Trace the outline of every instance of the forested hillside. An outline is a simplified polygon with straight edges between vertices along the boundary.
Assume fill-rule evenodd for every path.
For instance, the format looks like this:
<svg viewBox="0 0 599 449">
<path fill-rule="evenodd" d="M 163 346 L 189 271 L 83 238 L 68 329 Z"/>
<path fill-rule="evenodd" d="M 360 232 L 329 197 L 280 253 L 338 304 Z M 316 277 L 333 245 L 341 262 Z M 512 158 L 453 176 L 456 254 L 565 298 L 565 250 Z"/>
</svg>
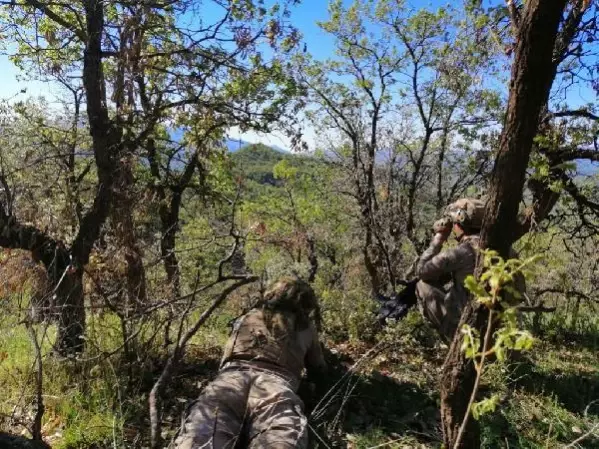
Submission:
<svg viewBox="0 0 599 449">
<path fill-rule="evenodd" d="M 0 448 L 45 447 L 64 449 L 172 447 L 188 408 L 215 376 L 234 320 L 255 306 L 263 307 L 266 288 L 282 276 L 297 276 L 312 285 L 321 307 L 316 322 L 329 370 L 317 379 L 305 378 L 298 392 L 305 405 L 310 448 L 599 448 L 599 74 L 599 4 L 592 0 L 467 1 L 449 4 L 396 0 L 332 0 L 328 3 L 296 0 L 74 1 L 19 0 L 0 4 L 2 62 L 16 71 L 25 86 L 44 85 L 43 97 L 0 87 Z M 458 286 L 469 299 L 459 306 L 459 326 L 452 338 L 444 339 L 418 302 L 401 320 L 378 320 L 380 299 L 408 292 L 423 275 L 418 262 L 430 244 L 444 244 L 442 252 L 458 246 L 459 233 L 440 243 L 436 220 L 449 217 L 447 206 L 464 197 L 481 200 L 484 215 L 469 276 Z M 269 134 L 285 141 L 285 150 L 257 142 Z M 434 282 L 445 288 L 457 279 L 453 273 Z M 516 285 L 521 275 L 526 281 L 525 292 Z"/>
</svg>

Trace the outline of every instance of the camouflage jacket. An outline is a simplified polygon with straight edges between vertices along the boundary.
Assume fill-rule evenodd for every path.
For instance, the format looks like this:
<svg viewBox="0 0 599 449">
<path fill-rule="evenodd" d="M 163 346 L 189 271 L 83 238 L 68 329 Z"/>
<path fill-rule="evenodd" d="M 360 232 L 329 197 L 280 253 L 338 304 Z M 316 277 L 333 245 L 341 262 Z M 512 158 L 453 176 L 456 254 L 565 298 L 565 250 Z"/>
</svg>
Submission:
<svg viewBox="0 0 599 449">
<path fill-rule="evenodd" d="M 262 310 L 258 309 L 253 309 L 234 322 L 233 331 L 227 343 L 221 364 L 234 361 L 253 362 L 278 372 L 296 381 L 300 379 L 304 368 L 319 370 L 325 369 L 326 365 L 318 338 L 318 334 L 315 326 L 311 321 L 308 328 L 293 333 L 285 338 L 276 339 L 267 328 Z"/>
<path fill-rule="evenodd" d="M 442 252 L 443 242 L 435 237 L 432 241 L 428 249 L 421 255 L 416 268 L 416 274 L 421 281 L 440 286 L 451 280 L 452 285 L 448 293 L 460 303 L 462 303 L 468 298 L 468 293 L 464 285 L 464 281 L 468 275 L 473 274 L 475 268 L 478 248 L 480 239 L 478 235 L 464 237 L 460 242 L 457 247 L 446 250 Z"/>
<path fill-rule="evenodd" d="M 426 251 L 421 255 L 416 268 L 416 274 L 420 280 L 440 287 L 441 285 L 451 281 L 451 286 L 448 293 L 458 304 L 462 304 L 468 299 L 468 292 L 464 286 L 464 282 L 467 276 L 474 273 L 478 251 L 480 246 L 480 238 L 477 234 L 463 237 L 456 248 L 448 249 L 442 252 L 443 243 L 435 237 Z M 524 277 L 520 275 L 515 278 L 515 287 L 521 292 L 525 292 L 526 288 Z M 514 258 L 519 256 L 512 248 L 510 257 Z"/>
</svg>

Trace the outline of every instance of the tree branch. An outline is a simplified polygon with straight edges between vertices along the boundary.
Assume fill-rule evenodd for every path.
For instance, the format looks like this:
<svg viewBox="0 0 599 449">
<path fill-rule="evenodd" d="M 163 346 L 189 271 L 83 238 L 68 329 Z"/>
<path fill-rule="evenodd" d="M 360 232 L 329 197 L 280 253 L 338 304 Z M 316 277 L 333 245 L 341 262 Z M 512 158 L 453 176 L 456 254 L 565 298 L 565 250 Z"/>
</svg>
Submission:
<svg viewBox="0 0 599 449">
<path fill-rule="evenodd" d="M 599 121 L 599 116 L 591 112 L 586 109 L 579 109 L 575 110 L 568 110 L 556 112 L 551 112 L 545 117 L 544 121 L 547 121 L 553 118 L 566 117 L 577 117 L 591 119 L 589 120 Z"/>
<path fill-rule="evenodd" d="M 37 0 L 25 0 L 25 2 L 43 13 L 56 23 L 60 25 L 74 33 L 84 44 L 87 40 L 87 36 L 85 32 L 66 20 L 59 14 L 51 10 L 48 6 L 41 2 Z"/>
<path fill-rule="evenodd" d="M 188 329 L 186 333 L 180 337 L 160 376 L 154 385 L 151 391 L 148 399 L 150 412 L 151 426 L 151 447 L 155 449 L 159 447 L 161 438 L 160 433 L 160 406 L 159 402 L 164 392 L 166 385 L 171 378 L 176 369 L 178 363 L 185 353 L 185 348 L 190 339 L 194 336 L 201 327 L 212 314 L 224 301 L 230 294 L 242 286 L 259 280 L 258 276 L 249 276 L 237 281 L 226 288 L 217 296 L 209 308 L 204 311 L 194 325 Z"/>
<path fill-rule="evenodd" d="M 513 0 L 506 0 L 506 3 L 509 14 L 513 33 L 515 38 L 518 39 L 521 17 L 518 8 Z"/>
</svg>

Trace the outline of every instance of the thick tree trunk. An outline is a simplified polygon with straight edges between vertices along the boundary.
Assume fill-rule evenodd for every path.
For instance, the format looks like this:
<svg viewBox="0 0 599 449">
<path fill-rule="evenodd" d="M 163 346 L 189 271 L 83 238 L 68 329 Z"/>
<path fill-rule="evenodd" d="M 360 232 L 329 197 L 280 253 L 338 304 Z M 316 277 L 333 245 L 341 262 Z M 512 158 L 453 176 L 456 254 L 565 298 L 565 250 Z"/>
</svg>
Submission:
<svg viewBox="0 0 599 449">
<path fill-rule="evenodd" d="M 62 356 L 82 352 L 84 348 L 84 343 L 85 327 L 86 323 L 85 318 L 83 280 L 83 270 L 67 269 L 56 287 L 57 305 L 59 309 L 57 334 L 57 338 L 55 344 L 55 350 Z"/>
<path fill-rule="evenodd" d="M 521 19 L 511 76 L 509 102 L 505 122 L 495 163 L 481 239 L 481 247 L 495 249 L 504 257 L 508 256 L 511 245 L 517 236 L 517 217 L 534 137 L 537 132 L 541 108 L 546 104 L 556 71 L 552 58 L 559 25 L 566 5 L 566 0 L 529 0 L 525 5 Z M 443 381 L 441 389 L 441 408 L 445 447 L 476 448 L 480 446 L 477 424 L 473 419 L 469 419 L 464 438 L 460 443 L 456 441 L 460 426 L 467 413 L 468 398 L 474 385 L 475 373 L 472 363 L 465 359 L 461 347 L 461 335 L 457 332 L 443 368 Z M 487 310 L 472 302 L 465 308 L 460 324 L 467 323 L 482 331 L 486 324 Z"/>
<path fill-rule="evenodd" d="M 110 211 L 115 172 L 121 146 L 122 134 L 114 125 L 109 116 L 102 62 L 102 41 L 104 34 L 104 3 L 92 0 L 84 0 L 84 6 L 86 31 L 75 33 L 85 46 L 83 58 L 82 78 L 86 96 L 86 104 L 93 150 L 98 176 L 97 188 L 93 204 L 88 213 L 80 220 L 79 229 L 70 249 L 60 242 L 32 227 L 19 224 L 11 212 L 0 209 L 0 246 L 8 248 L 18 248 L 30 250 L 35 258 L 42 261 L 46 267 L 56 289 L 57 303 L 62 306 L 56 348 L 61 355 L 68 355 L 82 351 L 84 346 L 85 318 L 84 298 L 82 284 L 83 267 L 88 263 L 90 254 Z M 32 5 L 47 16 L 48 12 L 43 6 Z M 57 19 L 50 15 L 51 21 Z"/>
<path fill-rule="evenodd" d="M 511 76 L 510 93 L 506 118 L 491 182 L 482 238 L 483 247 L 492 247 L 506 257 L 509 253 L 510 247 L 515 239 L 515 226 L 533 141 L 538 129 L 539 115 L 543 106 L 547 103 L 549 94 L 556 72 L 556 68 L 552 60 L 553 50 L 559 23 L 567 0 L 538 0 L 527 3 L 525 13 L 523 17 Z"/>
<path fill-rule="evenodd" d="M 55 289 L 58 320 L 58 333 L 55 345 L 56 351 L 63 356 L 82 351 L 84 345 L 85 319 L 82 274 L 82 270 L 75 269 L 71 264 L 71 255 L 62 243 L 41 232 L 33 227 L 19 224 L 14 217 L 6 215 L 0 206 L 0 246 L 7 248 L 18 248 L 31 251 L 33 258 L 43 263 L 46 268 L 53 289 Z"/>
</svg>

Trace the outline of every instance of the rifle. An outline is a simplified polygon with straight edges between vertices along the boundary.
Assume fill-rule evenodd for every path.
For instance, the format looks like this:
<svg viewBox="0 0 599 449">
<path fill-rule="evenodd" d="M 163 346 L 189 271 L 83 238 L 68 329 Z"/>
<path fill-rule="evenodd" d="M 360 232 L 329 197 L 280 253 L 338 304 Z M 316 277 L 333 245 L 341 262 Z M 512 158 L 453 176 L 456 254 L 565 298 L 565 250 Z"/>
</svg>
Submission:
<svg viewBox="0 0 599 449">
<path fill-rule="evenodd" d="M 416 285 L 419 280 L 418 278 L 402 283 L 405 287 L 399 292 L 394 292 L 388 297 L 379 293 L 375 294 L 375 298 L 380 304 L 377 314 L 377 320 L 382 326 L 386 325 L 388 320 L 392 319 L 396 320 L 400 320 L 405 317 L 411 308 L 417 303 L 416 292 Z"/>
</svg>

